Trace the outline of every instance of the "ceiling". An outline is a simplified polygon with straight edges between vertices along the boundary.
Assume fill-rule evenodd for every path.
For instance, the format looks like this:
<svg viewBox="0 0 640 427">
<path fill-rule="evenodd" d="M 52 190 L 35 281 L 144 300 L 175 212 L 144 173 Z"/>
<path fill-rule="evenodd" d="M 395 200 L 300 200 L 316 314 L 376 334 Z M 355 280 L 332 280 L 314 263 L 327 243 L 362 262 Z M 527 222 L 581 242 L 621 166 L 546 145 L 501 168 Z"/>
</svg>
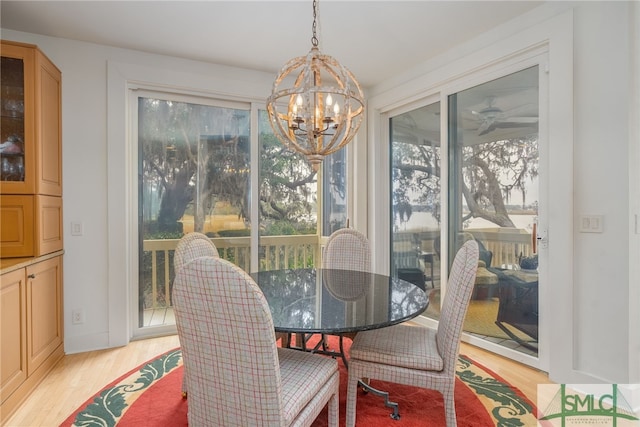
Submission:
<svg viewBox="0 0 640 427">
<path fill-rule="evenodd" d="M 94 43 L 269 72 L 275 75 L 289 59 L 306 54 L 310 50 L 313 18 L 312 0 L 267 1 L 15 1 L 1 0 L 0 11 L 2 28 Z M 332 56 L 352 71 L 363 87 L 370 87 L 442 53 L 544 3 L 536 1 L 369 1 L 323 0 L 319 2 L 318 33 L 321 52 Z"/>
</svg>

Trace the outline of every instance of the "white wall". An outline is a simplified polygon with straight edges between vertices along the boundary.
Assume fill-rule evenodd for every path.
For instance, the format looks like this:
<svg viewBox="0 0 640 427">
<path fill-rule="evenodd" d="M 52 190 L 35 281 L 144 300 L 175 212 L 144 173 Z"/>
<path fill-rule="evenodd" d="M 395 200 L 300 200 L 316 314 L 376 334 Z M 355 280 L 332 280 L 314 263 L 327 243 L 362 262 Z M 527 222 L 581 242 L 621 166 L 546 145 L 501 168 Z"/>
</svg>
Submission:
<svg viewBox="0 0 640 427">
<path fill-rule="evenodd" d="M 640 309 L 640 303 L 628 300 L 630 295 L 637 295 L 638 277 L 631 276 L 630 260 L 640 260 L 638 253 L 629 253 L 629 248 L 637 247 L 638 236 L 630 231 L 629 168 L 630 125 L 637 122 L 630 118 L 629 88 L 631 83 L 630 42 L 632 20 L 628 19 L 631 6 L 625 2 L 579 2 L 574 10 L 573 69 L 574 108 L 573 137 L 573 163 L 563 164 L 562 159 L 556 159 L 554 163 L 572 173 L 574 194 L 570 204 L 576 209 L 568 213 L 574 219 L 581 213 L 604 215 L 604 232 L 600 234 L 582 234 L 572 229 L 557 234 L 571 237 L 556 245 L 575 253 L 569 266 L 568 282 L 550 276 L 551 285 L 569 291 L 560 295 L 553 307 L 571 307 L 572 325 L 559 325 L 555 316 L 563 322 L 567 317 L 562 313 L 551 313 L 548 320 L 558 332 L 555 341 L 564 353 L 555 355 L 560 362 L 553 375 L 559 382 L 588 379 L 625 383 L 639 378 L 629 378 L 630 366 L 638 366 L 640 357 L 637 350 L 638 340 L 630 347 L 630 333 L 639 329 L 630 326 L 631 313 Z M 215 84 L 215 74 L 231 75 L 265 91 L 255 96 L 267 98 L 273 76 L 143 53 L 11 31 L 2 29 L 2 38 L 37 44 L 63 72 L 63 147 L 65 248 L 64 267 L 65 351 L 70 353 L 107 347 L 114 319 L 109 319 L 109 252 L 107 160 L 108 149 L 107 86 L 107 61 L 136 64 L 170 72 L 186 71 L 201 75 Z M 87 320 L 81 325 L 71 325 L 71 309 L 84 308 Z M 446 69 L 446 58 L 412 71 L 414 76 L 435 68 Z M 69 234 L 71 221 L 84 222 L 84 235 L 76 237 Z M 380 92 L 394 89 L 399 83 L 391 80 L 378 88 Z M 562 330 L 572 331 L 570 335 L 563 335 Z"/>
<path fill-rule="evenodd" d="M 108 154 L 115 149 L 107 144 L 124 144 L 124 139 L 113 135 L 120 130 L 114 128 L 108 129 L 108 122 L 124 123 L 125 114 L 123 102 L 121 111 L 116 107 L 111 113 L 120 117 L 108 117 L 108 64 L 117 64 L 123 68 L 130 64 L 134 68 L 148 70 L 149 80 L 177 81 L 184 87 L 194 87 L 212 92 L 218 90 L 245 97 L 251 91 L 257 99 L 267 99 L 275 74 L 255 72 L 91 44 L 12 31 L 2 29 L 2 38 L 36 44 L 62 70 L 63 150 L 63 186 L 65 242 L 64 273 L 65 352 L 73 353 L 125 344 L 130 330 L 120 330 L 128 325 L 128 318 L 126 284 L 119 282 L 119 275 L 125 267 L 124 241 L 119 246 L 112 243 L 123 231 L 120 223 L 107 215 L 110 210 L 124 217 L 123 197 L 113 193 L 113 181 L 108 185 L 108 173 L 111 168 L 112 181 L 120 179 L 113 164 L 108 164 Z M 71 324 L 71 311 L 78 308 L 85 311 L 85 323 L 78 325 Z M 84 236 L 70 236 L 70 223 L 77 220 L 84 224 Z M 120 305 L 109 307 L 107 302 L 115 295 L 123 295 Z M 110 189 L 115 200 L 110 206 L 108 198 Z M 122 175 L 126 165 L 122 157 Z"/>
<path fill-rule="evenodd" d="M 384 139 L 385 131 L 377 115 L 447 88 L 451 80 L 464 77 L 463 73 L 496 63 L 527 46 L 547 45 L 549 53 L 549 171 L 548 227 L 549 231 L 548 261 L 545 278 L 541 270 L 541 333 L 547 333 L 546 346 L 542 348 L 550 375 L 554 381 L 566 383 L 611 382 L 638 382 L 637 367 L 639 363 L 637 313 L 639 307 L 637 270 L 629 267 L 638 260 L 638 235 L 630 226 L 630 218 L 638 204 L 636 187 L 630 188 L 630 177 L 637 177 L 638 164 L 627 160 L 635 153 L 638 142 L 629 139 L 639 119 L 631 113 L 639 89 L 632 90 L 632 74 L 637 72 L 637 60 L 633 61 L 631 37 L 638 34 L 632 2 L 559 2 L 546 5 L 483 36 L 371 89 L 369 100 L 369 143 L 375 144 Z M 383 195 L 376 201 L 377 191 L 370 191 L 370 235 L 384 240 L 388 221 L 382 208 L 387 201 Z M 576 219 L 583 214 L 596 214 L 604 216 L 604 233 L 579 233 Z M 369 176 L 375 187 L 385 185 L 386 179 L 377 167 Z M 377 153 L 384 153 L 384 147 L 378 146 L 371 151 L 370 163 L 385 165 Z M 372 247 L 385 247 L 385 241 L 378 241 Z M 382 263 L 386 258 L 383 253 L 375 260 Z"/>
<path fill-rule="evenodd" d="M 627 161 L 629 146 L 630 51 L 629 5 L 623 2 L 589 2 L 576 8 L 574 14 L 574 189 L 575 218 L 581 214 L 598 214 L 604 216 L 604 233 L 576 233 L 574 241 L 574 267 L 575 335 L 574 369 L 617 382 L 627 382 L 627 369 L 629 361 L 628 336 L 630 321 L 628 306 L 629 286 L 638 284 L 630 282 L 629 269 L 630 256 L 628 252 L 630 235 L 628 226 L 629 204 L 629 166 Z"/>
</svg>

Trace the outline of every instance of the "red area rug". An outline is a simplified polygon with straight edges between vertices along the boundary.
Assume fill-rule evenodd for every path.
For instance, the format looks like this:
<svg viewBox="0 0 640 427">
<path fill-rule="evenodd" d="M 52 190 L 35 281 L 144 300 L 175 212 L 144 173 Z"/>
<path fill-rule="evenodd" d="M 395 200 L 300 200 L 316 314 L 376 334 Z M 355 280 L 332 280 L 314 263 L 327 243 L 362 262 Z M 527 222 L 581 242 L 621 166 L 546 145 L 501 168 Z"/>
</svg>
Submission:
<svg viewBox="0 0 640 427">
<path fill-rule="evenodd" d="M 187 411 L 188 401 L 181 398 L 181 387 L 183 371 L 180 349 L 175 349 L 159 356 L 111 383 L 77 409 L 61 426 L 125 426 L 174 427 L 187 426 Z M 457 371 L 455 395 L 458 427 L 537 426 L 535 406 L 518 390 L 511 386 L 493 372 L 464 356 L 460 356 Z M 357 407 L 357 425 L 370 427 L 389 426 L 395 427 L 416 426 L 445 426 L 445 420 L 442 396 L 438 392 L 412 387 L 377 381 L 372 381 L 372 386 L 389 392 L 391 400 L 399 403 L 401 419 L 393 422 L 389 416 L 391 410 L 384 406 L 382 399 L 371 394 L 359 393 Z M 347 371 L 340 360 L 340 426 L 345 424 Z M 326 408 L 312 426 L 317 427 L 327 426 Z M 336 349 L 336 343 L 330 340 L 330 344 Z M 347 349 L 350 341 L 345 339 Z"/>
</svg>

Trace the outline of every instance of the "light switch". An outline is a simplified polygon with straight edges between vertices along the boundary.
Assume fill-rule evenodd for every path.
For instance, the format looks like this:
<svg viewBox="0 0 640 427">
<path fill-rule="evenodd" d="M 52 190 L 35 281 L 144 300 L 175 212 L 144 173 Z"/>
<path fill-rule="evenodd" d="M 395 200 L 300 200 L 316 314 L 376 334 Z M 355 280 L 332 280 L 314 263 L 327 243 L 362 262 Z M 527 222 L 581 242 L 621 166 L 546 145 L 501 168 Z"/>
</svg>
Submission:
<svg viewBox="0 0 640 427">
<path fill-rule="evenodd" d="M 83 223 L 81 222 L 72 222 L 71 225 L 71 235 L 74 236 L 82 236 L 83 234 Z"/>
<path fill-rule="evenodd" d="M 581 215 L 579 218 L 579 231 L 586 233 L 603 233 L 603 215 Z"/>
</svg>

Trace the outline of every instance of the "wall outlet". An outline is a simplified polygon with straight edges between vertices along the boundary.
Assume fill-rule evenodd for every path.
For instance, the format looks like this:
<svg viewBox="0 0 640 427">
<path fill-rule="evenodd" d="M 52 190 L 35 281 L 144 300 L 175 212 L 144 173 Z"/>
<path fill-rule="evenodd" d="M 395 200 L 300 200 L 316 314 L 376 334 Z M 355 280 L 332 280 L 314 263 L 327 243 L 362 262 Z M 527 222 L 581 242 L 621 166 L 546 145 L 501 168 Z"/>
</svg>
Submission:
<svg viewBox="0 0 640 427">
<path fill-rule="evenodd" d="M 73 310 L 72 311 L 72 324 L 83 324 L 85 320 L 84 310 L 82 309 L 75 309 Z"/>
</svg>

